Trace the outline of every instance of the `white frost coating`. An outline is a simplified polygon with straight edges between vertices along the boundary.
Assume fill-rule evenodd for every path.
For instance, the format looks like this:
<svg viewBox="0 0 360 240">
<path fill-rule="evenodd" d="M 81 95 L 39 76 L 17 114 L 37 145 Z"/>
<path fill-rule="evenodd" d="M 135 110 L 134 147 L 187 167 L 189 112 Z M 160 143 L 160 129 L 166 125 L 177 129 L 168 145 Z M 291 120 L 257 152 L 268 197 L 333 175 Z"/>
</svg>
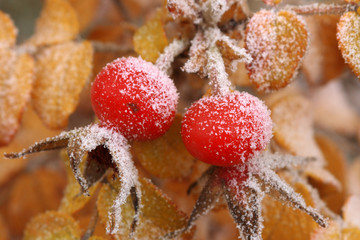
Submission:
<svg viewBox="0 0 360 240">
<path fill-rule="evenodd" d="M 224 62 L 222 58 L 221 54 L 217 47 L 213 47 L 207 51 L 207 66 L 206 64 L 207 72 L 208 76 L 210 80 L 209 85 L 210 85 L 212 89 L 212 93 L 215 95 L 223 96 L 229 93 L 230 91 L 231 83 L 228 78 L 228 74 L 226 72 Z"/>
<path fill-rule="evenodd" d="M 158 58 L 155 64 L 160 70 L 164 72 L 169 74 L 169 69 L 170 71 L 171 64 L 174 60 L 175 57 L 181 53 L 188 47 L 189 43 L 189 41 L 183 39 L 179 40 L 176 39 L 168 45 L 164 50 L 164 51 Z"/>
<path fill-rule="evenodd" d="M 181 17 L 183 17 L 191 19 L 196 23 L 200 23 L 201 19 L 199 17 L 198 19 L 198 14 L 200 6 L 193 0 L 168 0 L 167 2 L 167 6 L 171 15 L 174 19 Z"/>
<path fill-rule="evenodd" d="M 108 64 L 97 76 L 92 87 L 92 95 L 96 96 L 92 103 L 95 111 L 102 122 L 119 129 L 118 130 L 128 139 L 135 139 L 142 140 L 153 137 L 150 135 L 165 131 L 163 126 L 169 124 L 169 120 L 175 115 L 178 98 L 178 94 L 175 86 L 172 80 L 163 72 L 150 62 L 145 61 L 140 58 L 129 57 L 127 58 L 119 58 Z M 131 104 L 135 104 L 135 110 L 132 110 Z M 119 107 L 118 113 L 115 109 Z M 118 87 L 118 91 L 113 90 Z"/>
<path fill-rule="evenodd" d="M 360 43 L 359 45 L 360 33 L 359 31 L 360 27 L 360 16 L 355 12 L 347 12 L 341 16 L 338 26 L 337 36 L 339 44 L 339 47 L 341 51 L 342 55 L 345 60 L 351 67 L 357 76 L 360 76 Z"/>
<path fill-rule="evenodd" d="M 201 67 L 203 67 L 206 63 L 205 53 L 207 48 L 207 44 L 206 43 L 204 34 L 202 31 L 198 31 L 195 35 L 191 42 L 191 46 L 189 50 L 189 54 L 190 58 L 189 59 L 184 65 L 181 69 L 185 71 L 188 73 L 196 73 L 200 71 Z"/>
<path fill-rule="evenodd" d="M 201 6 L 202 13 L 204 18 L 208 24 L 215 25 L 219 22 L 220 22 L 221 18 L 223 15 L 230 7 L 234 1 L 232 0 L 208 0 L 204 2 L 203 2 Z"/>
</svg>

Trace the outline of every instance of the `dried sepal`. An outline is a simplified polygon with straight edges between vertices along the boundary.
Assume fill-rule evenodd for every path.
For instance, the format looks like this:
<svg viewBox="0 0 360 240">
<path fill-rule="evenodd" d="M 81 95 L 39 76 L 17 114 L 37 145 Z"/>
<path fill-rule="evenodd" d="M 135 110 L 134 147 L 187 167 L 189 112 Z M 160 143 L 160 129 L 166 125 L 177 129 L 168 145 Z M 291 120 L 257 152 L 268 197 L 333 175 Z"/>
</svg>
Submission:
<svg viewBox="0 0 360 240">
<path fill-rule="evenodd" d="M 11 18 L 5 13 L 1 11 L 0 12 L 0 49 L 3 49 L 13 47 L 15 44 L 17 34 L 17 30 L 18 31 L 13 22 Z"/>
<path fill-rule="evenodd" d="M 204 75 L 204 70 L 203 68 L 206 64 L 206 53 L 207 45 L 205 39 L 204 33 L 202 31 L 198 31 L 195 36 L 192 40 L 191 42 L 191 46 L 189 52 L 189 59 L 185 64 L 182 69 L 186 72 L 189 73 L 195 73 L 199 72 L 202 75 Z"/>
<path fill-rule="evenodd" d="M 146 22 L 145 25 L 141 26 L 135 33 L 133 38 L 134 50 L 145 60 L 155 63 L 160 54 L 168 44 L 168 40 L 167 40 L 164 28 L 164 24 L 162 20 L 164 13 L 162 10 L 158 10 L 156 15 L 151 19 Z"/>
<path fill-rule="evenodd" d="M 293 154 L 306 157 L 314 157 L 318 159 L 316 163 L 321 165 L 323 162 L 323 157 L 321 152 L 315 141 L 314 137 L 313 122 L 310 102 L 304 97 L 298 94 L 293 95 L 286 95 L 279 98 L 270 105 L 272 121 L 275 123 L 274 128 L 274 139 L 278 144 Z"/>
<path fill-rule="evenodd" d="M 32 101 L 34 108 L 40 117 L 47 126 L 54 129 L 64 128 L 67 124 L 69 115 L 74 111 L 77 105 L 80 94 L 91 72 L 92 66 L 93 48 L 89 42 L 85 41 L 80 43 L 68 42 L 50 47 L 45 49 L 38 55 L 37 66 L 37 72 L 32 95 Z"/>
<path fill-rule="evenodd" d="M 263 193 L 260 192 L 260 188 L 257 184 L 253 182 L 252 187 L 248 186 L 247 187 L 237 186 L 239 188 L 244 188 L 236 192 L 232 191 L 228 186 L 224 185 L 223 188 L 225 192 L 225 198 L 227 202 L 230 212 L 236 223 L 237 227 L 240 231 L 240 235 L 242 239 L 247 240 L 257 239 L 261 239 L 261 233 L 263 228 L 262 224 L 263 220 L 261 212 L 261 202 L 263 198 Z"/>
<path fill-rule="evenodd" d="M 343 14 L 340 19 L 338 25 L 337 32 L 337 36 L 339 45 L 342 55 L 345 60 L 349 65 L 355 74 L 359 77 L 360 75 L 360 62 L 359 58 L 360 54 L 360 43 L 359 45 L 360 37 L 360 17 L 358 13 L 353 11 L 351 11 Z"/>
<path fill-rule="evenodd" d="M 259 91 L 266 91 L 275 90 L 284 87 L 290 83 L 294 77 L 306 52 L 308 45 L 308 41 L 309 35 L 305 24 L 301 18 L 292 12 L 286 11 L 280 11 L 276 13 L 272 11 L 261 10 L 252 17 L 247 25 L 245 39 L 245 47 L 254 60 L 251 63 L 246 65 L 251 82 L 256 86 Z"/>
<path fill-rule="evenodd" d="M 80 239 L 81 232 L 78 224 L 70 215 L 63 213 L 53 211 L 49 211 L 39 215 L 33 218 L 28 224 L 25 230 L 24 235 L 24 240 L 40 239 L 38 240 L 53 239 L 76 240 Z"/>
<path fill-rule="evenodd" d="M 169 12 L 174 19 L 181 18 L 186 18 L 192 20 L 193 22 L 197 22 L 200 21 L 199 18 L 198 13 L 200 9 L 200 6 L 193 0 L 185 0 L 181 1 L 175 0 L 168 0 L 167 3 L 167 8 Z"/>
<path fill-rule="evenodd" d="M 182 141 L 180 133 L 182 116 L 177 114 L 173 123 L 169 130 L 161 137 L 152 141 L 137 141 L 133 142 L 132 149 L 133 152 L 143 167 L 150 173 L 155 176 L 162 178 L 170 178 L 175 179 L 187 177 L 192 171 L 194 163 L 194 158 L 189 154 Z"/>
<path fill-rule="evenodd" d="M 76 13 L 68 1 L 62 0 L 46 0 L 40 16 L 37 21 L 36 26 L 35 34 L 30 38 L 27 44 L 32 44 L 38 46 L 56 44 L 72 40 L 78 35 L 79 31 L 79 25 Z"/>
<path fill-rule="evenodd" d="M 316 224 L 310 216 L 303 212 L 299 210 L 294 209 L 286 204 L 270 198 L 272 196 L 266 196 L 263 201 L 262 208 L 263 206 L 264 228 L 262 236 L 264 240 L 275 239 L 287 239 L 298 240 L 309 239 L 311 234 L 315 229 L 319 229 L 318 225 Z M 314 200 L 311 194 L 306 186 L 300 183 L 296 183 L 293 187 L 297 193 L 301 194 L 307 205 L 313 206 Z M 328 228 L 320 228 L 325 230 Z"/>
<path fill-rule="evenodd" d="M 299 209 L 307 214 L 313 218 L 319 225 L 323 227 L 327 227 L 327 220 L 321 215 L 313 208 L 307 205 L 305 201 L 301 195 L 293 190 L 285 181 L 281 180 L 279 176 L 275 172 L 269 171 L 259 171 L 260 178 L 262 179 L 261 183 L 265 189 L 273 189 L 270 193 L 272 197 L 278 200 L 290 205 L 295 209 Z"/>
<path fill-rule="evenodd" d="M 33 59 L 30 55 L 26 54 L 17 55 L 14 51 L 5 49 L 0 49 L 0 87 L 1 91 L 0 100 L 0 146 L 8 144 L 14 137 L 19 127 L 21 118 L 24 108 L 30 97 L 30 93 L 32 89 L 32 84 L 34 76 L 35 67 Z"/>
</svg>

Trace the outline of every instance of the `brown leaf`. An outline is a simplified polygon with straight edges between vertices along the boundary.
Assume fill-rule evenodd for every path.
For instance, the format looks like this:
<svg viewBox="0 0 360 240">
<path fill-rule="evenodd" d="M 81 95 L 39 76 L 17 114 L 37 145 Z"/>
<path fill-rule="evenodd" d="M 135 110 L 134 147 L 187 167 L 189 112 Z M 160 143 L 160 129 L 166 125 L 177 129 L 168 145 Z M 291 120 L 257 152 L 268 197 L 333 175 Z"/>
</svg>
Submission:
<svg viewBox="0 0 360 240">
<path fill-rule="evenodd" d="M 14 137 L 19 127 L 22 113 L 26 104 L 30 97 L 30 93 L 34 76 L 34 61 L 30 55 L 26 54 L 17 55 L 14 51 L 5 49 L 0 49 L 0 87 L 1 91 L 0 100 L 0 146 L 8 144 Z"/>
<path fill-rule="evenodd" d="M 296 94 L 294 95 L 286 95 L 279 98 L 270 105 L 272 119 L 275 125 L 273 130 L 274 132 L 274 138 L 277 143 L 294 155 L 309 157 L 310 156 L 318 158 L 321 162 L 323 158 L 322 154 L 314 139 L 313 121 L 311 113 L 311 109 L 310 102 L 303 96 Z"/>
<path fill-rule="evenodd" d="M 132 236 L 136 239 L 157 239 L 169 232 L 183 228 L 187 224 L 187 219 L 185 215 L 177 209 L 177 207 L 166 197 L 161 192 L 161 191 L 148 181 L 144 179 L 140 179 L 142 196 L 141 202 L 143 206 L 140 210 L 141 211 L 135 232 Z M 120 187 L 118 182 L 115 182 L 115 185 L 104 185 L 100 191 L 97 203 L 100 219 L 104 225 L 108 220 L 108 214 L 117 195 L 117 188 Z M 122 224 L 120 224 L 121 229 L 121 233 L 115 236 L 116 239 L 128 238 L 130 233 L 131 225 L 135 213 L 129 196 L 126 204 L 122 205 Z"/>
<path fill-rule="evenodd" d="M 4 240 L 8 240 L 10 239 L 9 235 L 9 232 L 4 220 L 2 216 L 0 214 L 0 239 Z"/>
<path fill-rule="evenodd" d="M 263 201 L 263 211 L 264 223 L 263 236 L 262 234 L 264 240 L 277 239 L 288 240 L 300 240 L 309 239 L 311 234 L 318 226 L 314 220 L 308 215 L 300 210 L 296 210 L 266 196 Z M 296 192 L 301 194 L 305 201 L 308 206 L 314 206 L 314 201 L 311 196 L 310 192 L 308 191 L 307 187 L 300 183 L 298 183 L 293 186 Z"/>
<path fill-rule="evenodd" d="M 263 91 L 275 90 L 284 87 L 291 82 L 294 77 L 308 46 L 308 32 L 302 19 L 298 16 L 291 12 L 285 11 L 280 11 L 276 13 L 272 11 L 261 10 L 253 15 L 248 24 L 246 29 L 245 42 L 245 47 L 254 60 L 251 63 L 246 65 L 251 82 L 256 86 L 258 90 Z"/>
<path fill-rule="evenodd" d="M 77 222 L 69 215 L 63 213 L 52 211 L 47 212 L 39 215 L 35 217 L 27 224 L 24 235 L 24 240 L 31 240 L 35 239 L 42 240 L 46 240 L 50 239 L 57 240 L 80 240 L 80 229 Z"/>
<path fill-rule="evenodd" d="M 161 137 L 152 141 L 144 142 L 134 142 L 132 147 L 134 154 L 146 170 L 153 175 L 162 178 L 183 178 L 187 176 L 191 173 L 194 162 L 194 158 L 187 151 L 182 141 L 180 133 L 182 119 L 181 115 L 176 115 L 173 123 L 169 130 Z"/>
<path fill-rule="evenodd" d="M 5 13 L 1 11 L 0 12 L 0 49 L 4 49 L 9 48 L 14 46 L 16 41 L 17 31 L 18 31 L 13 22 L 11 18 Z"/>
<path fill-rule="evenodd" d="M 340 19 L 338 25 L 337 32 L 337 36 L 339 47 L 343 57 L 355 74 L 360 77 L 360 45 L 359 43 L 360 39 L 360 17 L 358 13 L 353 11 L 351 11 L 343 14 Z"/>
<path fill-rule="evenodd" d="M 168 44 L 168 41 L 165 34 L 164 25 L 162 18 L 164 14 L 164 11 L 160 9 L 154 17 L 146 22 L 146 24 L 139 28 L 136 32 L 133 39 L 134 49 L 144 60 L 149 61 L 155 63 L 160 54 Z"/>
<path fill-rule="evenodd" d="M 57 129 L 66 127 L 69 115 L 74 111 L 78 103 L 79 96 L 91 72 L 92 66 L 93 49 L 89 42 L 85 41 L 80 43 L 69 42 L 53 46 L 46 49 L 39 54 L 37 64 L 37 75 L 34 84 L 34 89 L 32 93 L 32 100 L 34 108 L 45 124 L 50 128 Z"/>
<path fill-rule="evenodd" d="M 45 45 L 56 44 L 72 40 L 78 35 L 79 31 L 79 24 L 76 13 L 68 1 L 64 0 L 46 0 L 40 16 L 37 21 L 36 26 L 35 34 L 30 38 L 27 44 L 41 45 Z"/>
<path fill-rule="evenodd" d="M 344 227 L 340 226 L 338 222 L 332 222 L 328 229 L 321 229 L 317 231 L 311 236 L 311 240 L 355 240 L 360 239 L 360 228 L 356 227 Z"/>
<path fill-rule="evenodd" d="M 306 21 L 309 28 L 310 36 L 310 45 L 309 50 L 304 59 L 302 66 L 307 79 L 312 85 L 324 84 L 338 77 L 344 71 L 345 63 L 338 48 L 338 45 L 336 37 L 336 27 L 340 17 L 336 15 L 320 15 L 318 16 L 312 16 L 306 17 Z"/>
<path fill-rule="evenodd" d="M 35 172 L 24 174 L 17 178 L 12 188 L 7 202 L 6 215 L 11 232 L 17 235 L 21 235 L 27 222 L 34 216 L 46 210 L 54 210 L 59 206 L 62 196 L 63 190 L 65 186 L 65 182 L 63 176 L 57 172 L 43 168 L 39 168 Z"/>
<path fill-rule="evenodd" d="M 77 14 L 79 25 L 80 31 L 81 31 L 85 30 L 94 19 L 99 10 L 99 7 L 101 3 L 101 0 L 89 0 L 85 1 L 79 0 L 69 0 L 69 2 Z"/>
</svg>

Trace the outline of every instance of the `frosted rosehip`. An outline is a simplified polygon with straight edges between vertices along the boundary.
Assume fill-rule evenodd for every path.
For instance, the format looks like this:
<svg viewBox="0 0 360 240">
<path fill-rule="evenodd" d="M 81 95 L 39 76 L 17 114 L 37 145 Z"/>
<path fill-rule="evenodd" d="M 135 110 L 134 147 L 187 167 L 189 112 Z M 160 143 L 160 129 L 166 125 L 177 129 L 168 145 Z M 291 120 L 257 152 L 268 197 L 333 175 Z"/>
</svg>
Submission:
<svg viewBox="0 0 360 240">
<path fill-rule="evenodd" d="M 230 166 L 242 163 L 256 156 L 265 149 L 272 136 L 272 121 L 270 117 L 270 112 L 263 102 L 257 98 L 247 93 L 236 92 L 223 96 L 213 96 L 203 98 L 192 104 L 186 113 L 183 120 L 181 132 L 183 141 L 187 149 L 193 156 L 202 161 L 211 164 L 219 166 Z"/>
<path fill-rule="evenodd" d="M 115 60 L 105 66 L 97 76 L 92 85 L 91 98 L 93 108 L 102 125 L 113 128 L 130 140 L 148 140 L 156 138 L 164 134 L 169 128 L 174 118 L 178 99 L 178 94 L 172 80 L 164 73 L 151 63 L 145 61 L 140 58 L 128 57 L 124 57 Z"/>
</svg>

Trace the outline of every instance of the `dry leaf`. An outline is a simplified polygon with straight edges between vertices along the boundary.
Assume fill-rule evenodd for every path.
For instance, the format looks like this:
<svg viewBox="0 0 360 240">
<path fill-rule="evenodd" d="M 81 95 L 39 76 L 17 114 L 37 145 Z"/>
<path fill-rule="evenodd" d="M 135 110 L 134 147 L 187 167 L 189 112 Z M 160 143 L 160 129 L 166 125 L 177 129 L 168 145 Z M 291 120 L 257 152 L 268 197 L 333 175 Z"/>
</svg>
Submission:
<svg viewBox="0 0 360 240">
<path fill-rule="evenodd" d="M 50 128 L 57 129 L 66 127 L 69 115 L 74 111 L 78 103 L 79 96 L 91 72 L 93 51 L 91 44 L 86 41 L 79 43 L 69 42 L 53 46 L 45 49 L 39 54 L 37 64 L 37 75 L 34 84 L 34 89 L 32 93 L 32 100 L 34 108 L 45 124 Z"/>
<path fill-rule="evenodd" d="M 162 178 L 173 178 L 173 179 L 186 177 L 191 173 L 194 162 L 194 158 L 187 151 L 182 141 L 180 133 L 182 117 L 180 115 L 176 115 L 173 123 L 169 130 L 161 137 L 152 141 L 143 142 L 134 142 L 132 148 L 134 154 L 146 170 L 153 175 Z"/>
<path fill-rule="evenodd" d="M 264 91 L 275 90 L 284 87 L 289 84 L 294 77 L 299 66 L 304 56 L 308 46 L 308 32 L 304 21 L 298 16 L 291 12 L 285 11 L 280 11 L 276 13 L 272 11 L 261 10 L 253 15 L 248 24 L 246 29 L 245 42 L 245 47 L 254 60 L 245 66 L 248 70 L 250 80 L 256 86 L 259 91 Z"/>
<path fill-rule="evenodd" d="M 270 105 L 272 119 L 274 123 L 274 138 L 277 143 L 291 153 L 296 155 L 308 157 L 310 156 L 315 157 L 321 161 L 323 158 L 321 152 L 316 143 L 314 137 L 313 122 L 310 103 L 304 96 L 294 94 L 296 95 L 286 95 L 279 98 Z"/>
<path fill-rule="evenodd" d="M 35 240 L 33 239 L 42 240 L 80 240 L 80 229 L 77 223 L 71 216 L 64 213 L 57 212 L 53 211 L 50 211 L 39 215 L 35 217 L 27 224 L 24 235 L 24 240 Z"/>
<path fill-rule="evenodd" d="M 0 49 L 0 87 L 1 91 L 0 98 L 0 146 L 7 145 L 14 137 L 19 127 L 21 118 L 24 108 L 30 97 L 30 92 L 32 89 L 32 84 L 34 76 L 34 62 L 31 56 L 27 54 L 22 54 L 18 56 L 14 51 L 5 49 Z"/>
<path fill-rule="evenodd" d="M 353 11 L 343 13 L 338 24 L 337 35 L 339 46 L 343 57 L 355 74 L 360 78 L 360 21 L 360 17 L 358 13 Z"/>
<path fill-rule="evenodd" d="M 0 214 L 0 239 L 3 240 L 8 240 L 10 239 L 9 234 L 8 228 L 2 216 Z"/>
<path fill-rule="evenodd" d="M 35 34 L 30 38 L 27 44 L 42 45 L 47 45 L 60 43 L 72 40 L 78 35 L 79 31 L 79 25 L 76 13 L 68 1 L 64 0 L 46 0 L 40 16 L 37 21 L 36 26 Z"/>
<path fill-rule="evenodd" d="M 65 182 L 63 176 L 57 172 L 43 168 L 39 168 L 34 172 L 21 175 L 15 181 L 10 193 L 6 209 L 6 216 L 10 228 L 14 234 L 21 235 L 27 222 L 34 216 L 46 210 L 56 210 L 60 203 L 65 185 Z"/>
<path fill-rule="evenodd" d="M 316 124 L 325 129 L 349 136 L 355 136 L 358 128 L 360 125 L 360 116 L 357 112 L 354 106 L 352 106 L 344 89 L 340 81 L 335 81 L 337 82 L 332 82 L 315 90 L 313 93 L 312 100 L 314 112 L 314 119 Z"/>
<path fill-rule="evenodd" d="M 342 209 L 342 214 L 344 221 L 350 225 L 350 226 L 355 227 L 360 229 L 360 196 L 358 195 L 351 195 L 346 201 Z"/>
<path fill-rule="evenodd" d="M 9 48 L 14 46 L 16 41 L 17 31 L 18 31 L 13 22 L 11 18 L 7 14 L 0 11 L 0 49 L 4 49 Z"/>
<path fill-rule="evenodd" d="M 353 160 L 349 166 L 347 175 L 347 179 L 348 193 L 352 195 L 360 195 L 360 156 L 356 157 L 358 158 L 353 159 Z"/>
<path fill-rule="evenodd" d="M 94 19 L 99 10 L 100 4 L 101 4 L 101 0 L 85 0 L 87 1 L 79 0 L 69 0 L 69 2 L 77 14 L 79 25 L 80 31 L 81 31 L 85 30 Z"/>
<path fill-rule="evenodd" d="M 136 32 L 133 39 L 134 48 L 137 53 L 145 60 L 155 63 L 160 54 L 168 44 L 168 41 L 165 34 L 164 25 L 162 19 L 164 12 L 163 10 L 159 9 L 154 17 L 146 22 L 146 24 L 139 28 Z"/>
<path fill-rule="evenodd" d="M 315 85 L 320 84 L 324 84 L 340 76 L 344 69 L 345 63 L 338 48 L 336 33 L 337 24 L 339 20 L 339 16 L 335 15 L 321 15 L 317 16 L 310 16 L 305 18 L 310 31 L 310 45 L 309 50 L 304 59 L 302 66 L 307 79 L 310 83 Z"/>
<path fill-rule="evenodd" d="M 136 239 L 157 239 L 169 232 L 183 228 L 187 223 L 187 219 L 185 215 L 177 209 L 177 207 L 152 184 L 148 180 L 140 179 L 142 196 L 141 197 L 141 202 L 143 206 L 140 210 L 141 212 L 133 237 Z M 119 185 L 119 182 L 114 185 L 104 185 L 100 191 L 97 203 L 100 219 L 104 225 L 108 220 L 108 213 L 116 197 Z M 127 203 L 122 206 L 122 224 L 120 224 L 121 230 L 121 234 L 115 235 L 116 239 L 127 238 L 130 233 L 131 225 L 135 213 L 129 196 Z"/>
<path fill-rule="evenodd" d="M 264 240 L 277 239 L 288 240 L 300 240 L 309 239 L 311 234 L 315 229 L 319 227 L 316 223 L 310 216 L 299 210 L 295 210 L 292 208 L 281 203 L 266 196 L 263 201 L 263 211 L 264 223 L 263 236 L 262 234 Z M 306 186 L 300 183 L 296 183 L 294 187 L 295 191 L 301 194 L 305 201 L 307 205 L 314 206 L 314 201 L 311 195 Z"/>
<path fill-rule="evenodd" d="M 360 228 L 354 227 L 344 227 L 340 226 L 338 222 L 332 222 L 328 228 L 324 229 L 320 229 L 314 233 L 311 237 L 311 240 L 356 240 L 360 239 Z"/>
</svg>

